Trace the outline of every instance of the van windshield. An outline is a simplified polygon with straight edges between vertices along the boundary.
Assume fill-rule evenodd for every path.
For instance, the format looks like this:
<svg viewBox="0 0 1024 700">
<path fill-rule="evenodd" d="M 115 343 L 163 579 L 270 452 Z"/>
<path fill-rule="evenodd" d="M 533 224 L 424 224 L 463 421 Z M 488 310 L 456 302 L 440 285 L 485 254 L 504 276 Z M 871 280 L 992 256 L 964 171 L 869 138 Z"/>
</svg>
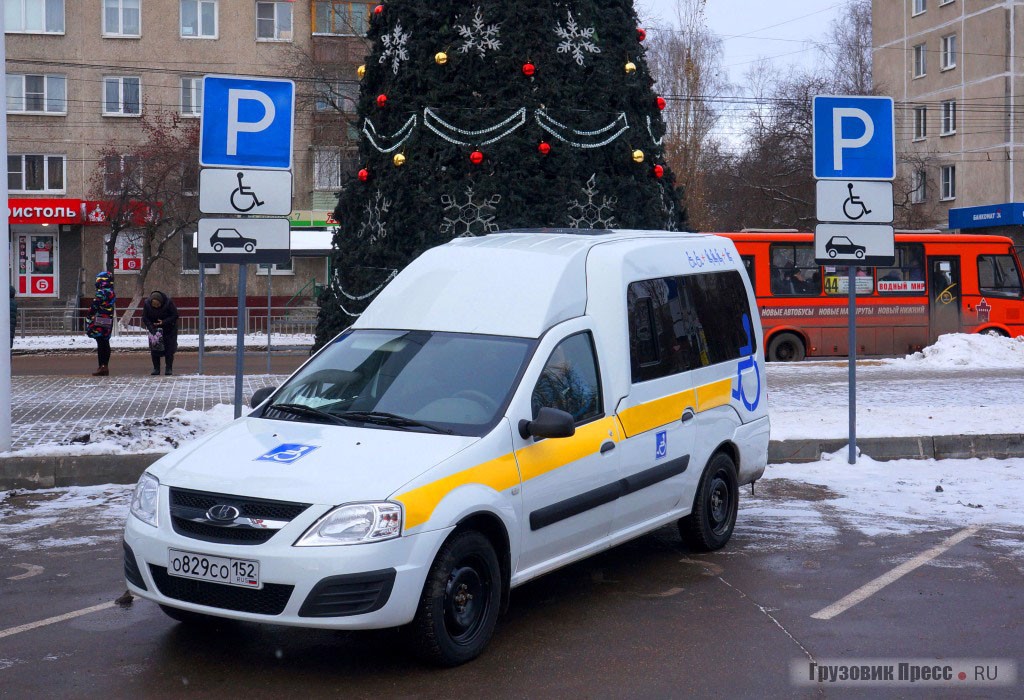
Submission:
<svg viewBox="0 0 1024 700">
<path fill-rule="evenodd" d="M 515 384 L 535 346 L 535 340 L 510 337 L 421 331 L 353 330 L 338 337 L 278 391 L 261 415 L 266 418 L 359 425 L 367 427 L 483 436 L 501 416 Z"/>
</svg>

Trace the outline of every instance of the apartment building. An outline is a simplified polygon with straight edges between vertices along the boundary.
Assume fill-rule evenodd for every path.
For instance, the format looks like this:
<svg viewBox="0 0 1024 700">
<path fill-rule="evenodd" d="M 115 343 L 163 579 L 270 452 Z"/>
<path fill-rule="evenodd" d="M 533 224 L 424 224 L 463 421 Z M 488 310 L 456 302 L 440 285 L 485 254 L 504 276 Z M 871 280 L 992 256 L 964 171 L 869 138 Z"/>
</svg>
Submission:
<svg viewBox="0 0 1024 700">
<path fill-rule="evenodd" d="M 900 174 L 909 180 L 911 202 L 942 228 L 1012 236 L 1017 244 L 1024 244 L 1024 129 L 1019 104 L 1024 93 L 1024 2 L 1012 0 L 873 0 L 873 77 L 877 92 L 893 96 L 897 104 L 897 146 Z"/>
<path fill-rule="evenodd" d="M 332 212 L 342 173 L 355 167 L 354 101 L 358 91 L 357 67 L 367 52 L 363 37 L 372 5 L 360 2 L 231 0 L 3 0 L 7 59 L 8 178 L 12 285 L 26 305 L 72 305 L 80 293 L 91 294 L 92 275 L 104 267 L 104 243 L 109 233 L 102 194 L 95 185 L 97 174 L 115 176 L 124 163 L 113 157 L 100 158 L 101 150 L 128 146 L 145 137 L 141 117 L 151 112 L 175 112 L 185 120 L 200 118 L 202 75 L 217 74 L 284 77 L 296 80 L 292 238 L 293 257 L 290 264 L 257 269 L 250 277 L 249 294 L 264 297 L 270 282 L 276 299 L 309 298 L 327 279 Z M 155 262 L 146 284 L 187 303 L 198 295 L 198 264 L 192 235 L 182 235 L 166 258 Z M 119 234 L 115 275 L 120 287 L 130 293 L 143 256 L 130 232 Z M 212 298 L 236 297 L 237 265 L 207 266 L 207 294 Z"/>
</svg>

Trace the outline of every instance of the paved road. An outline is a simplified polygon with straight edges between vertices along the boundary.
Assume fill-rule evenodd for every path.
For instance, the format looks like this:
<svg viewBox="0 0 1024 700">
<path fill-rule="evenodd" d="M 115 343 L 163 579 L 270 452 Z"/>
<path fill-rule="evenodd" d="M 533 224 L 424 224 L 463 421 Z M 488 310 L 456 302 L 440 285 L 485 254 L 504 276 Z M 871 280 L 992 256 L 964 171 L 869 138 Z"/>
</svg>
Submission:
<svg viewBox="0 0 1024 700">
<path fill-rule="evenodd" d="M 1024 601 L 1019 588 L 1024 569 L 1024 534 L 981 530 L 829 621 L 811 616 L 960 531 L 958 526 L 937 523 L 933 530 L 900 535 L 866 536 L 824 503 L 821 490 L 780 480 L 760 483 L 756 500 L 745 496 L 736 536 L 726 549 L 708 556 L 688 552 L 670 527 L 530 583 L 513 592 L 511 606 L 485 656 L 463 667 L 442 671 L 420 665 L 395 632 L 344 633 L 227 623 L 212 631 L 196 631 L 170 621 L 152 604 L 138 599 L 127 609 L 111 604 L 124 590 L 120 536 L 130 487 L 20 494 L 0 505 L 0 585 L 0 697 L 177 697 L 250 698 L 319 697 L 663 698 L 684 696 L 734 698 L 848 696 L 840 688 L 795 687 L 790 680 L 791 663 L 804 670 L 811 659 L 1010 659 L 1024 669 Z M 1020 683 L 1007 687 L 939 689 L 903 686 L 865 690 L 861 697 L 1021 697 Z M 777 513 L 803 507 L 831 514 L 835 536 L 816 540 Z M 36 623 L 99 605 L 98 611 L 35 627 Z"/>
</svg>

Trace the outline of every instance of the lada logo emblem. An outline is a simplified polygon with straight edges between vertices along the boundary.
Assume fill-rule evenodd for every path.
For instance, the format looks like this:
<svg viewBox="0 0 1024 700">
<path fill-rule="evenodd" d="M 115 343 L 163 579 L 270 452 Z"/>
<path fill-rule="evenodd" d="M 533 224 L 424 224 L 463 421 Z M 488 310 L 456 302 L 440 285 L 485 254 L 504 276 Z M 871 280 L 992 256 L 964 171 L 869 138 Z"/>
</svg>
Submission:
<svg viewBox="0 0 1024 700">
<path fill-rule="evenodd" d="M 208 520 L 218 523 L 231 523 L 240 516 L 240 510 L 233 506 L 220 504 L 212 507 L 205 513 Z"/>
</svg>

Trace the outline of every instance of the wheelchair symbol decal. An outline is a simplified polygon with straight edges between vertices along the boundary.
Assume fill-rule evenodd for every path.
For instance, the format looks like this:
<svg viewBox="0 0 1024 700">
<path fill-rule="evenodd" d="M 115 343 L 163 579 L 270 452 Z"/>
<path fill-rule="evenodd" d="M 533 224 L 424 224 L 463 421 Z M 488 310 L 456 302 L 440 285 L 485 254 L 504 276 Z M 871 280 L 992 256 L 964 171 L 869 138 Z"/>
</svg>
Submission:
<svg viewBox="0 0 1024 700">
<path fill-rule="evenodd" d="M 656 433 L 656 445 L 655 458 L 658 459 L 664 458 L 667 454 L 667 431 L 662 430 Z"/>
<path fill-rule="evenodd" d="M 751 334 L 751 325 L 749 315 L 744 313 L 742 318 L 747 344 L 740 349 L 742 358 L 737 367 L 737 387 L 732 390 L 732 398 L 740 400 L 745 408 L 749 411 L 754 411 L 759 404 L 761 387 L 759 369 L 755 360 L 753 341 Z M 757 382 L 757 386 L 753 400 L 748 399 L 745 393 L 742 382 L 742 372 L 753 367 Z"/>
<path fill-rule="evenodd" d="M 284 464 L 290 464 L 307 455 L 320 447 L 315 445 L 291 444 L 282 444 L 258 457 L 255 461 L 269 461 Z"/>
</svg>

